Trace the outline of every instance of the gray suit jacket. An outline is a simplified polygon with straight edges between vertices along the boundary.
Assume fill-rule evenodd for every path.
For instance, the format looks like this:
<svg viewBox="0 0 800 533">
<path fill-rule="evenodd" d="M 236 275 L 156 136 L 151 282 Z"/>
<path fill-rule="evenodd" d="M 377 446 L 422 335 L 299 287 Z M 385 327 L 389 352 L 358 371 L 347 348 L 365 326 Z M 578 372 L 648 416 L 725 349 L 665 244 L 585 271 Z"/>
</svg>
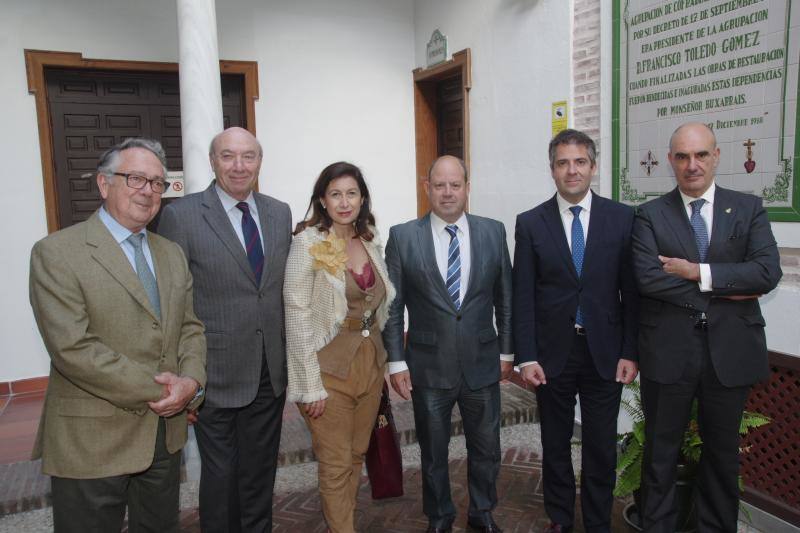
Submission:
<svg viewBox="0 0 800 533">
<path fill-rule="evenodd" d="M 158 229 L 160 234 L 178 243 L 187 257 L 194 280 L 194 306 L 196 314 L 205 325 L 208 348 L 206 402 L 209 406 L 230 408 L 245 406 L 253 400 L 258 390 L 263 349 L 266 355 L 272 386 L 276 396 L 282 394 L 286 386 L 286 357 L 282 290 L 284 281 L 285 264 L 291 239 L 291 214 L 288 205 L 265 195 L 254 193 L 263 234 L 265 264 L 260 286 L 256 282 L 244 249 L 237 237 L 212 183 L 205 191 L 189 195 L 163 209 Z"/>
<path fill-rule="evenodd" d="M 499 221 L 467 214 L 470 237 L 471 261 L 470 279 L 461 308 L 456 309 L 449 296 L 437 266 L 431 229 L 430 214 L 422 218 L 392 227 L 386 247 L 386 261 L 390 278 L 397 291 L 383 335 L 389 361 L 407 361 L 413 385 L 434 388 L 451 388 L 457 385 L 462 376 L 469 388 L 474 390 L 497 382 L 500 377 L 499 353 L 513 353 L 511 334 L 511 268 L 504 227 Z M 409 311 L 408 341 L 404 348 L 404 308 Z M 492 323 L 495 316 L 497 328 Z"/>
</svg>

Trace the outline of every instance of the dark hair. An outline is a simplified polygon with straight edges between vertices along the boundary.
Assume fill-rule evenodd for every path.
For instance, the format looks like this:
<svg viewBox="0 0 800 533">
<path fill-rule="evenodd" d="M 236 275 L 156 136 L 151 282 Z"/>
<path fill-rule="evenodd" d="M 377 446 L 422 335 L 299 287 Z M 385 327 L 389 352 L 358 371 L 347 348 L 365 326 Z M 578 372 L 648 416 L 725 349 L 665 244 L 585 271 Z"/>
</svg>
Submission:
<svg viewBox="0 0 800 533">
<path fill-rule="evenodd" d="M 549 159 L 551 170 L 554 166 L 556 150 L 559 145 L 581 145 L 586 147 L 591 164 L 594 165 L 596 161 L 596 147 L 594 141 L 586 134 L 580 131 L 572 129 L 565 129 L 558 133 L 549 143 Z"/>
<path fill-rule="evenodd" d="M 320 231 L 328 232 L 333 223 L 332 219 L 322 205 L 321 199 L 325 196 L 329 184 L 336 179 L 344 177 L 352 177 L 357 182 L 363 201 L 354 225 L 355 231 L 355 237 L 370 241 L 375 237 L 368 227 L 376 223 L 371 208 L 370 195 L 364 178 L 359 168 L 349 162 L 336 162 L 323 169 L 315 183 L 307 211 L 304 220 L 297 224 L 294 233 L 296 235 L 308 227 L 317 227 Z"/>
</svg>

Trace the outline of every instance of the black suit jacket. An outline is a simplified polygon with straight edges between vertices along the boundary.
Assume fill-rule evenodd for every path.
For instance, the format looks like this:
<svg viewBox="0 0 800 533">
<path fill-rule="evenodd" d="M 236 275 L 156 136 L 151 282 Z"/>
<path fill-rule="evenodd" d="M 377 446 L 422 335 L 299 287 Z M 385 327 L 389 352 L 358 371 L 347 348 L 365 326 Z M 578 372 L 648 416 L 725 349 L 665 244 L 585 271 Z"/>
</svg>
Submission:
<svg viewBox="0 0 800 533">
<path fill-rule="evenodd" d="M 700 292 L 698 284 L 664 272 L 658 255 L 681 258 L 699 264 L 699 255 L 690 223 L 678 189 L 642 205 L 638 210 L 633 233 L 634 268 L 642 297 L 639 334 L 640 368 L 643 377 L 666 385 L 678 381 L 689 358 L 698 356 L 684 339 L 692 334 L 698 313 L 706 312 L 708 324 L 708 343 L 714 368 L 721 383 L 726 386 L 740 386 L 754 383 L 768 376 L 767 350 L 764 329 L 765 323 L 757 299 L 734 301 L 719 297 L 734 295 L 762 295 L 775 288 L 782 275 L 776 242 L 760 198 L 717 186 L 713 206 L 713 224 L 706 262 L 710 265 L 713 288 L 712 292 Z"/>
<path fill-rule="evenodd" d="M 511 270 L 504 226 L 498 221 L 468 214 L 471 265 L 469 283 L 460 309 L 455 309 L 437 266 L 431 229 L 430 215 L 391 228 L 386 248 L 386 260 L 389 276 L 397 291 L 383 335 L 389 361 L 407 361 L 413 384 L 431 388 L 452 388 L 458 384 L 462 375 L 469 388 L 474 390 L 500 381 L 500 353 L 513 353 L 511 338 Z M 404 348 L 404 312 L 407 308 L 409 317 L 408 341 Z M 492 323 L 496 319 L 497 331 Z"/>
<path fill-rule="evenodd" d="M 636 340 L 638 297 L 632 271 L 630 246 L 633 211 L 630 207 L 592 194 L 592 200 L 584 260 L 580 278 L 575 269 L 555 196 L 533 209 L 518 215 L 516 226 L 516 242 L 513 272 L 513 326 L 516 364 L 537 360 L 548 377 L 557 377 L 564 369 L 574 338 L 575 315 L 580 302 L 589 349 L 597 371 L 605 379 L 614 380 L 619 358 L 637 361 Z"/>
</svg>

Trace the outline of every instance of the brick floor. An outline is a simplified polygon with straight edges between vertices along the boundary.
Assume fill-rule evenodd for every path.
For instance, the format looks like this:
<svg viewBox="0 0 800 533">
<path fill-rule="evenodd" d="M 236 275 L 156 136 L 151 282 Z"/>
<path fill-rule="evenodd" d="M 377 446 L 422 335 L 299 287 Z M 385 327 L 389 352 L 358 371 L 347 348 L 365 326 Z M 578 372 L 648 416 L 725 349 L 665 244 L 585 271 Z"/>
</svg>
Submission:
<svg viewBox="0 0 800 533">
<path fill-rule="evenodd" d="M 508 533 L 541 532 L 549 523 L 543 507 L 540 481 L 541 473 L 541 464 L 537 455 L 529 449 L 511 448 L 504 454 L 497 487 L 499 503 L 494 513 L 495 521 Z M 422 511 L 421 482 L 419 469 L 407 469 L 404 473 L 404 496 L 375 502 L 371 498 L 368 479 L 364 476 L 359 492 L 356 516 L 356 530 L 365 533 L 408 533 L 425 531 L 428 522 Z M 274 533 L 323 533 L 326 528 L 322 515 L 317 489 L 278 497 L 274 501 Z M 454 532 L 465 531 L 468 502 L 466 479 L 466 459 L 450 461 L 451 491 L 457 510 Z M 182 531 L 188 533 L 200 533 L 198 510 L 183 510 L 181 517 Z M 612 525 L 612 532 L 630 532 L 620 516 L 625 502 L 616 501 Z M 575 531 L 583 531 L 579 516 Z"/>
<path fill-rule="evenodd" d="M 13 513 L 46 507 L 50 505 L 50 478 L 41 474 L 40 461 L 18 460 L 9 464 L 0 464 L 0 516 Z M 0 419 L 0 442 L 4 448 L 15 442 L 12 438 L 18 436 L 25 441 L 23 458 L 29 457 L 44 396 L 40 392 L 38 397 L 26 396 L 14 397 L 10 407 L 6 407 Z M 309 432 L 295 405 L 290 404 L 285 406 L 278 464 L 282 466 L 314 460 Z M 534 394 L 512 383 L 502 382 L 501 387 L 501 425 L 506 426 L 535 421 L 537 415 Z M 416 436 L 411 402 L 403 400 L 392 392 L 393 413 L 402 446 L 416 442 Z M 184 455 L 183 479 L 187 479 L 187 472 L 199 478 L 199 458 Z M 460 415 L 456 406 L 452 419 L 452 435 L 458 435 L 464 433 Z M 21 404 L 19 408 L 11 409 L 17 403 Z"/>
</svg>

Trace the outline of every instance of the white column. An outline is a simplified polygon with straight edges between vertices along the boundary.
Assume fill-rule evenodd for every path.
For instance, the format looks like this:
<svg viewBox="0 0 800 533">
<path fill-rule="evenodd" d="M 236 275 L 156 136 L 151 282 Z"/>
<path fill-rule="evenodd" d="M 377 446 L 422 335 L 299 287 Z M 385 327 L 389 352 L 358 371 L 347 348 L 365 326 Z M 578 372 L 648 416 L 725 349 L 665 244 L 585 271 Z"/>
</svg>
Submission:
<svg viewBox="0 0 800 533">
<path fill-rule="evenodd" d="M 186 192 L 191 193 L 205 189 L 213 177 L 208 156 L 209 144 L 213 136 L 223 130 L 223 124 L 215 0 L 177 0 L 179 51 L 180 98 L 183 164 Z"/>
</svg>

